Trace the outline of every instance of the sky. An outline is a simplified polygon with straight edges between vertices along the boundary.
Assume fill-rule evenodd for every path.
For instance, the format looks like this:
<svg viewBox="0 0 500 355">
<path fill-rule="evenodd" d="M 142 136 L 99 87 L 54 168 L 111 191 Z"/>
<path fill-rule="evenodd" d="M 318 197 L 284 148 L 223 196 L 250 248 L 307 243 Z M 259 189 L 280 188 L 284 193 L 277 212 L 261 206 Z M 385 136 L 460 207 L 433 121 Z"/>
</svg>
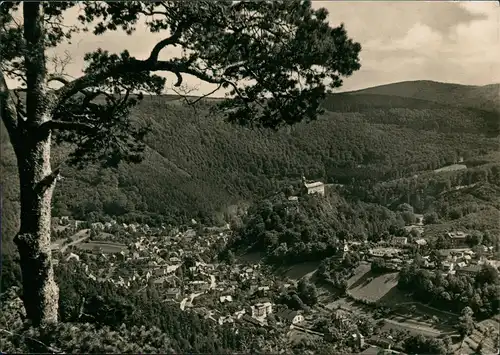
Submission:
<svg viewBox="0 0 500 355">
<path fill-rule="evenodd" d="M 329 12 L 329 21 L 332 27 L 344 23 L 349 36 L 362 45 L 361 60 L 362 68 L 344 81 L 344 85 L 340 91 L 355 90 L 395 82 L 411 80 L 428 80 L 473 85 L 485 85 L 500 82 L 500 6 L 498 2 L 464 1 L 443 2 L 418 0 L 420 1 L 313 1 L 314 8 L 325 7 Z M 75 77 L 79 76 L 83 67 L 83 57 L 86 52 L 93 51 L 100 47 L 117 53 L 125 49 L 138 58 L 145 59 L 157 41 L 163 38 L 165 34 L 151 34 L 145 29 L 140 29 L 131 36 L 118 32 L 97 36 L 88 33 L 75 35 L 71 45 L 65 44 L 57 48 L 58 55 L 70 51 L 73 61 L 66 69 L 69 74 Z M 188 86 L 198 89 L 191 94 L 206 94 L 215 87 L 192 77 L 186 77 L 185 82 Z M 180 51 L 175 49 L 163 52 L 159 59 L 167 59 L 179 55 Z M 66 16 L 68 24 L 76 18 L 75 9 Z M 175 81 L 175 76 L 166 76 L 172 82 L 167 85 L 167 90 Z"/>
</svg>

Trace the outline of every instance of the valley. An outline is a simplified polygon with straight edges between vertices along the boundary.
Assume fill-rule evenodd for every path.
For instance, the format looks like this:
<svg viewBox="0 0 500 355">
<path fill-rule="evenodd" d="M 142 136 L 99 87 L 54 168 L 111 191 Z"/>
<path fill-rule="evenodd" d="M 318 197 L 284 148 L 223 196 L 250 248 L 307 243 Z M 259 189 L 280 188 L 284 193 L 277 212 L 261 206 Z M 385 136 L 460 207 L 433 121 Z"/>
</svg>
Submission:
<svg viewBox="0 0 500 355">
<path fill-rule="evenodd" d="M 64 166 L 53 206 L 52 252 L 61 289 L 63 319 L 118 324 L 122 320 L 180 328 L 166 318 L 175 318 L 217 329 L 219 340 L 240 336 L 228 329 L 239 328 L 248 340 L 265 333 L 269 350 L 282 349 L 286 344 L 321 343 L 329 351 L 381 351 L 407 353 L 414 342 L 439 354 L 446 349 L 472 354 L 479 346 L 494 354 L 499 332 L 487 331 L 485 324 L 497 326 L 494 284 L 498 285 L 500 226 L 500 157 L 498 150 L 498 111 L 490 103 L 490 88 L 458 87 L 451 91 L 471 104 L 453 105 L 455 98 L 443 98 L 448 84 L 412 82 L 329 96 L 324 103 L 325 112 L 317 121 L 276 132 L 250 130 L 230 125 L 207 113 L 217 100 L 201 101 L 198 113 L 171 97 L 146 98 L 134 112 L 134 119 L 154 127 L 148 138 L 144 161 L 137 165 L 124 164 L 111 170 L 92 165 L 84 170 Z M 6 258 L 16 260 L 12 240 L 17 229 L 18 205 L 17 173 L 12 149 L 2 132 L 2 241 Z M 470 306 L 475 316 L 473 333 L 461 334 L 462 310 Z M 2 281 L 3 287 L 16 285 L 17 266 L 12 261 Z M 67 147 L 55 147 L 59 159 L 67 155 Z M 132 310 L 139 305 L 151 310 L 139 315 Z M 486 103 L 480 108 L 472 103 L 477 100 Z M 164 308 L 156 313 L 151 303 Z M 427 95 L 418 88 L 425 84 Z"/>
<path fill-rule="evenodd" d="M 456 328 L 460 313 L 446 310 L 414 300 L 410 290 L 401 289 L 399 279 L 401 270 L 417 262 L 407 245 L 395 239 L 381 243 L 346 242 L 342 257 L 333 256 L 329 258 L 335 265 L 353 257 L 360 259 L 349 271 L 344 294 L 339 293 L 337 286 L 326 283 L 323 274 L 325 261 L 300 263 L 278 268 L 270 268 L 261 255 L 245 255 L 219 258 L 234 233 L 228 226 L 199 228 L 193 219 L 191 226 L 169 229 L 136 224 L 118 224 L 114 220 L 104 223 L 91 223 L 64 218 L 55 220 L 55 229 L 62 229 L 71 235 L 53 244 L 58 270 L 82 273 L 92 282 L 107 284 L 116 289 L 121 288 L 140 293 L 158 292 L 161 300 L 183 311 L 197 314 L 219 326 L 226 324 L 249 324 L 266 329 L 273 329 L 282 340 L 293 342 L 306 338 L 331 339 L 339 350 L 342 346 L 358 346 L 348 340 L 353 333 L 353 326 L 362 318 L 364 332 L 360 348 L 373 347 L 400 350 L 405 338 L 411 336 L 450 339 L 454 348 L 476 347 L 479 341 L 486 351 L 494 352 L 493 343 L 498 340 L 498 332 L 485 330 L 499 325 L 494 316 L 477 323 L 478 334 L 460 341 Z M 497 253 L 485 250 L 479 258 L 470 248 L 455 248 L 448 250 L 437 250 L 449 258 L 441 260 L 442 266 L 438 267 L 432 261 L 433 249 L 422 249 L 416 257 L 425 260 L 421 267 L 452 278 L 473 266 L 500 264 Z M 313 300 L 309 304 L 295 305 L 287 295 L 296 295 L 307 300 L 308 292 L 313 292 Z M 333 319 L 334 334 L 322 327 L 325 319 Z M 374 269 L 373 264 L 385 259 L 385 270 Z M 287 318 L 286 312 L 293 312 L 298 320 Z M 447 262 L 457 265 L 454 270 L 448 271 Z M 313 288 L 305 292 L 304 287 Z"/>
<path fill-rule="evenodd" d="M 498 70 L 498 3 L 420 1 L 391 3 L 294 0 L 252 1 L 199 1 L 2 1 L 0 8 L 0 354 L 80 354 L 428 355 L 500 355 L 500 76 Z"/>
</svg>

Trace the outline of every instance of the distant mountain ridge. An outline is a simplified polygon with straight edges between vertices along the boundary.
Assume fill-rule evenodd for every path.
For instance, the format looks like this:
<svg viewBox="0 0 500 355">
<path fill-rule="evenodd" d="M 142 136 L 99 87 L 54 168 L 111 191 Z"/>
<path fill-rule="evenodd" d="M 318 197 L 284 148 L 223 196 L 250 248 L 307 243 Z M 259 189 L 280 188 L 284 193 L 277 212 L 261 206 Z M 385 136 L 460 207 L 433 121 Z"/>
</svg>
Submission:
<svg viewBox="0 0 500 355">
<path fill-rule="evenodd" d="M 354 91 L 345 92 L 345 94 L 357 95 L 362 94 L 371 94 L 393 96 L 406 97 L 416 99 L 421 99 L 429 101 L 438 102 L 442 104 L 450 104 L 454 106 L 470 107 L 488 110 L 500 110 L 500 83 L 479 86 L 445 83 L 426 80 L 418 81 L 406 81 L 382 85 Z"/>
</svg>

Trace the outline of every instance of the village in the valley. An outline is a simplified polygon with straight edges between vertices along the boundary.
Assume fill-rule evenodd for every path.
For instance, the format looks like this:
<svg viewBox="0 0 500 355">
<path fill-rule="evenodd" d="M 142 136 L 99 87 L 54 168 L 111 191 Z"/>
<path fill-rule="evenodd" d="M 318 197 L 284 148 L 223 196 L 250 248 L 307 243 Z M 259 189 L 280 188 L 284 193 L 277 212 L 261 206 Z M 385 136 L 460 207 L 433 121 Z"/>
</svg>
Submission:
<svg viewBox="0 0 500 355">
<path fill-rule="evenodd" d="M 396 343 L 398 336 L 413 334 L 444 338 L 456 336 L 453 326 L 459 316 L 415 301 L 397 289 L 398 274 L 403 266 L 414 262 L 409 252 L 410 247 L 426 249 L 425 227 L 421 215 L 416 215 L 417 224 L 405 227 L 411 237 L 397 237 L 376 243 L 350 241 L 343 245 L 343 256 L 356 252 L 362 260 L 348 280 L 346 293 L 340 296 L 323 286 L 318 286 L 318 303 L 304 311 L 296 311 L 276 302 L 277 296 L 297 289 L 298 280 L 313 280 L 319 263 L 307 263 L 280 270 L 272 269 L 252 256 L 237 256 L 228 262 L 216 263 L 218 253 L 223 250 L 232 233 L 229 225 L 222 227 L 202 227 L 193 219 L 191 225 L 178 228 L 165 226 L 153 228 L 145 224 L 120 224 L 113 220 L 95 223 L 73 220 L 67 217 L 54 218 L 53 233 L 58 239 L 51 244 L 56 263 L 78 263 L 89 278 L 121 287 L 156 288 L 165 299 L 186 312 L 194 312 L 221 325 L 225 323 L 249 322 L 258 326 L 280 331 L 287 340 L 293 341 L 305 336 L 325 338 L 351 343 L 364 354 L 376 354 L 382 350 L 397 353 Z M 473 250 L 465 245 L 466 233 L 454 230 L 443 236 L 453 248 L 422 252 L 421 267 L 441 274 L 477 274 L 486 263 L 498 268 L 500 261 L 495 259 L 492 247 L 481 246 Z M 459 346 L 474 349 L 478 344 L 494 353 L 497 347 L 500 316 L 478 324 L 474 333 L 468 336 Z M 319 326 L 326 318 L 335 328 L 335 333 L 322 331 Z M 373 263 L 384 264 L 384 273 L 372 274 Z M 320 195 L 325 187 L 312 184 L 307 187 Z"/>
</svg>

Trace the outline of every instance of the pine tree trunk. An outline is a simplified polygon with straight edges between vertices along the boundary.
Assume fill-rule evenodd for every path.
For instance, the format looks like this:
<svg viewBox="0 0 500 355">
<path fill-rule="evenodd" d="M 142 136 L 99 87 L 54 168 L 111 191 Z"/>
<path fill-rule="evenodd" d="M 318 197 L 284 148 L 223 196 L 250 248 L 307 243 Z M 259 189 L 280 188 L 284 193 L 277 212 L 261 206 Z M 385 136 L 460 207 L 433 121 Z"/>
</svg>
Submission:
<svg viewBox="0 0 500 355">
<path fill-rule="evenodd" d="M 26 80 L 27 84 L 26 105 L 26 120 L 23 124 L 14 148 L 17 158 L 20 183 L 20 200 L 21 204 L 20 229 L 14 240 L 19 250 L 23 285 L 23 300 L 28 317 L 34 325 L 58 322 L 58 288 L 55 282 L 52 264 L 50 244 L 51 220 L 51 203 L 55 180 L 51 174 L 50 156 L 51 152 L 51 131 L 43 131 L 40 126 L 50 119 L 46 80 L 45 40 L 43 10 L 40 2 L 23 2 L 24 36 L 28 50 L 25 54 Z"/>
<path fill-rule="evenodd" d="M 54 279 L 51 254 L 51 203 L 55 181 L 46 186 L 43 180 L 51 174 L 50 161 L 50 134 L 43 139 L 35 142 L 29 142 L 27 146 L 20 149 L 18 156 L 19 175 L 20 181 L 21 223 L 20 230 L 14 240 L 18 248 L 23 281 L 23 300 L 28 317 L 35 325 L 58 322 L 58 288 Z"/>
</svg>

